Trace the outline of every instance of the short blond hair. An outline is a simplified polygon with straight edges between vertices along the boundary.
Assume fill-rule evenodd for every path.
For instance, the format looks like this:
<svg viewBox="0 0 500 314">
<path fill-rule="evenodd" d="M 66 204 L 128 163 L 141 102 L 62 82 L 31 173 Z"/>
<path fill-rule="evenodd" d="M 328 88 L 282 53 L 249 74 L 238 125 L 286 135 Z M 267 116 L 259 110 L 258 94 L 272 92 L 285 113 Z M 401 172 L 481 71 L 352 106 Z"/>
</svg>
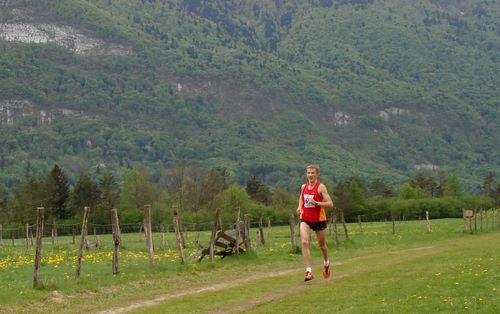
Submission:
<svg viewBox="0 0 500 314">
<path fill-rule="evenodd" d="M 306 167 L 306 171 L 308 169 L 314 168 L 312 169 L 315 169 L 317 174 L 321 173 L 320 172 L 320 168 L 319 165 L 315 164 L 310 164 Z"/>
</svg>

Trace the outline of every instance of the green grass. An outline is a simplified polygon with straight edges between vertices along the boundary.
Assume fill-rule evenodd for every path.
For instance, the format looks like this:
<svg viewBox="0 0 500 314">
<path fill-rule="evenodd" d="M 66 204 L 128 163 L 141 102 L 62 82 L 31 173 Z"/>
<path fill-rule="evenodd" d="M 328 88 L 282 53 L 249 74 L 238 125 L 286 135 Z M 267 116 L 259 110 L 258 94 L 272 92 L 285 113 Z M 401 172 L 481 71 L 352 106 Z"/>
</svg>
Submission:
<svg viewBox="0 0 500 314">
<path fill-rule="evenodd" d="M 69 238 L 61 238 L 58 246 L 51 246 L 49 239 L 44 242 L 42 273 L 42 288 L 33 289 L 33 249 L 20 246 L 14 247 L 0 246 L 0 312 L 25 313 L 53 312 L 74 313 L 107 309 L 135 304 L 137 313 L 191 312 L 308 312 L 312 311 L 349 313 L 450 312 L 494 313 L 499 304 L 500 280 L 498 270 L 500 255 L 498 248 L 500 233 L 492 228 L 473 235 L 463 232 L 463 222 L 459 219 L 432 220 L 433 233 L 427 233 L 424 221 L 396 222 L 396 234 L 392 234 L 392 223 L 364 223 L 362 233 L 356 223 L 349 225 L 351 240 L 347 241 L 340 235 L 341 244 L 335 245 L 332 237 L 328 239 L 334 269 L 331 280 L 322 279 L 320 271 L 321 259 L 319 250 L 313 245 L 313 257 L 316 279 L 309 284 L 302 282 L 303 268 L 301 254 L 290 254 L 289 227 L 273 227 L 265 246 L 259 246 L 250 254 L 211 261 L 206 259 L 201 263 L 190 262 L 181 266 L 173 249 L 159 250 L 160 238 L 156 234 L 155 268 L 149 269 L 143 234 L 124 234 L 120 263 L 121 273 L 114 277 L 111 273 L 111 237 L 101 235 L 102 249 L 86 252 L 82 267 L 82 276 L 79 280 L 74 277 L 76 249 Z M 188 252 L 194 252 L 195 233 L 188 235 Z M 200 243 L 208 243 L 209 233 L 200 233 Z M 169 245 L 173 247 L 173 237 L 171 233 L 167 237 Z M 147 307 L 146 300 L 153 300 Z"/>
</svg>

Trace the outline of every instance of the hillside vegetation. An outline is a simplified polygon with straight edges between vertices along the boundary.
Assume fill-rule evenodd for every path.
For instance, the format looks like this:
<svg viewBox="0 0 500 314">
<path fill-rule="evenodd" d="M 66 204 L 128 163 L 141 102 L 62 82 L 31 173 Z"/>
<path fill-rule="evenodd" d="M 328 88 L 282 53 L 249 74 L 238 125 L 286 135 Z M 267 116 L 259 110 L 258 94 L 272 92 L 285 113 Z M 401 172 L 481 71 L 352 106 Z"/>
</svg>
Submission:
<svg viewBox="0 0 500 314">
<path fill-rule="evenodd" d="M 380 178 L 391 183 L 402 183 L 420 169 L 437 169 L 460 176 L 466 191 L 477 191 L 485 174 L 500 175 L 499 121 L 500 115 L 500 4 L 495 0 L 446 1 L 346 0 L 207 1 L 201 0 L 62 0 L 0 1 L 0 183 L 9 189 L 31 174 L 47 174 L 56 162 L 66 170 L 73 184 L 83 172 L 100 173 L 111 170 L 120 181 L 126 169 L 142 165 L 150 169 L 153 179 L 158 179 L 159 172 L 181 160 L 201 163 L 207 168 L 226 168 L 232 181 L 243 183 L 253 174 L 271 186 L 294 190 L 303 178 L 303 167 L 310 162 L 319 162 L 328 181 L 356 176 L 367 182 Z M 22 40 L 12 31 L 20 29 L 34 33 Z"/>
</svg>

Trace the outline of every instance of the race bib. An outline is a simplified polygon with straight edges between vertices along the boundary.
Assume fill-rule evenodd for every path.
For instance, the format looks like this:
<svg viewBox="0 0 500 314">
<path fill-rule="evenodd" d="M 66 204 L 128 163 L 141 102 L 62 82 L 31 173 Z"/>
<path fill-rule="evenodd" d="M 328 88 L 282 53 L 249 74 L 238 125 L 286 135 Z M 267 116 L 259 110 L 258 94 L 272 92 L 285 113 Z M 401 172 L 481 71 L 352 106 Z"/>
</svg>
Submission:
<svg viewBox="0 0 500 314">
<path fill-rule="evenodd" d="M 314 200 L 314 195 L 308 194 L 304 194 L 304 207 L 307 208 L 313 208 L 315 207 Z"/>
</svg>

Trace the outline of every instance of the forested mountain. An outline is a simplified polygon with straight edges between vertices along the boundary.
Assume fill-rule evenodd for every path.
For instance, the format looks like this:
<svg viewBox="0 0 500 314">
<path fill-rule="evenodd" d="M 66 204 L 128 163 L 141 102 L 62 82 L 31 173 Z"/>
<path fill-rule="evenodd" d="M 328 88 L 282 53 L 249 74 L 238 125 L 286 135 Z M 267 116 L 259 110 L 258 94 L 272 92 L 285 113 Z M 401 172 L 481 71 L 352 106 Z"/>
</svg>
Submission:
<svg viewBox="0 0 500 314">
<path fill-rule="evenodd" d="M 401 183 L 422 169 L 459 175 L 466 190 L 475 192 L 487 174 L 500 175 L 500 3 L 495 0 L 284 0 L 267 1 L 247 0 L 0 0 L 0 183 L 9 189 L 32 174 L 47 174 L 55 163 L 64 168 L 73 185 L 80 174 L 112 171 L 119 180 L 126 169 L 141 165 L 149 168 L 153 179 L 180 160 L 199 163 L 208 168 L 226 168 L 232 180 L 243 183 L 253 174 L 271 186 L 295 190 L 303 178 L 304 165 L 314 161 L 322 165 L 324 178 L 330 182 L 353 176 L 369 182 L 379 178 L 392 183 Z"/>
</svg>

